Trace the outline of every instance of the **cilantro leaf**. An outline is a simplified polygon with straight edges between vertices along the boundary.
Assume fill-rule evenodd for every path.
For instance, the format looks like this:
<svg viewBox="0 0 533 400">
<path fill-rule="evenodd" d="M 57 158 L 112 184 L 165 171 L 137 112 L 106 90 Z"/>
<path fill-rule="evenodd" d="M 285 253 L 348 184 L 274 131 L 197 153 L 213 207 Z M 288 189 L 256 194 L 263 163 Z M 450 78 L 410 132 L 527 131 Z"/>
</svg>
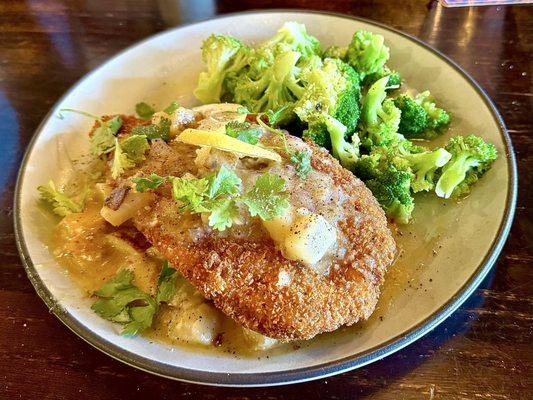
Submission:
<svg viewBox="0 0 533 400">
<path fill-rule="evenodd" d="M 131 283 L 133 276 L 133 272 L 125 269 L 121 271 L 114 277 L 107 281 L 95 294 L 100 297 L 91 307 L 93 311 L 103 318 L 126 325 L 121 334 L 123 335 L 132 336 L 148 328 L 152 325 L 153 317 L 157 311 L 158 307 L 158 303 L 150 296 L 139 289 Z"/>
<path fill-rule="evenodd" d="M 45 201 L 51 205 L 54 213 L 61 216 L 65 216 L 70 213 L 75 212 L 82 212 L 84 208 L 85 198 L 82 199 L 82 201 L 78 202 L 74 200 L 56 188 L 54 183 L 51 179 L 46 186 L 41 185 L 36 188 L 40 193 L 41 199 Z"/>
<path fill-rule="evenodd" d="M 172 268 L 167 260 L 163 264 L 158 281 L 158 289 L 156 297 L 156 301 L 159 303 L 164 302 L 169 302 L 174 296 L 176 291 L 177 273 L 176 269 Z"/>
<path fill-rule="evenodd" d="M 187 179 L 189 178 L 169 177 L 172 184 L 172 191 L 174 199 L 182 203 L 183 203 L 182 210 L 186 210 L 197 213 L 206 212 L 210 211 L 205 204 L 205 193 L 207 192 L 209 183 L 208 179 L 204 178 L 200 179 L 195 178 Z"/>
<path fill-rule="evenodd" d="M 289 110 L 289 105 L 287 104 L 280 107 L 276 110 L 269 110 L 264 114 L 267 116 L 269 125 L 272 126 L 276 126 L 282 120 L 283 120 Z"/>
<path fill-rule="evenodd" d="M 162 118 L 158 124 L 140 125 L 135 126 L 132 130 L 132 135 L 138 135 L 145 136 L 148 140 L 161 139 L 167 142 L 170 138 L 170 129 L 171 123 L 170 119 L 166 118 Z"/>
<path fill-rule="evenodd" d="M 239 216 L 239 209 L 234 199 L 230 198 L 225 198 L 220 200 L 213 203 L 211 207 L 211 212 L 208 219 L 209 226 L 210 226 L 219 231 L 223 231 L 227 228 L 232 226 L 234 222 Z"/>
<path fill-rule="evenodd" d="M 258 216 L 264 220 L 270 220 L 282 215 L 289 206 L 288 196 L 285 190 L 285 182 L 280 176 L 270 173 L 266 173 L 257 178 L 253 189 L 244 195 L 242 199 L 243 203 L 248 207 L 249 211 L 252 216 Z"/>
<path fill-rule="evenodd" d="M 56 188 L 54 182 L 50 180 L 47 186 L 39 185 L 37 189 L 40 193 L 41 199 L 50 204 L 54 213 L 61 216 L 65 216 L 71 212 L 78 213 L 84 211 L 86 198 L 88 191 L 85 189 L 81 201 L 76 201 L 71 198 Z"/>
<path fill-rule="evenodd" d="M 249 122 L 245 122 L 231 121 L 226 125 L 225 130 L 226 134 L 231 137 L 235 138 L 239 140 L 253 145 L 257 144 L 262 133 L 261 129 L 257 126 L 253 126 Z"/>
<path fill-rule="evenodd" d="M 312 170 L 311 162 L 310 157 L 310 153 L 306 151 L 295 151 L 290 153 L 290 159 L 291 163 L 295 166 L 296 173 L 300 178 L 305 179 Z"/>
<path fill-rule="evenodd" d="M 135 190 L 142 193 L 150 189 L 156 189 L 165 181 L 165 177 L 162 177 L 153 173 L 147 177 L 135 177 L 131 179 L 136 185 Z"/>
<path fill-rule="evenodd" d="M 126 169 L 133 167 L 135 164 L 127 155 L 123 150 L 118 140 L 115 137 L 115 145 L 113 163 L 112 162 L 111 173 L 113 179 L 117 179 L 124 171 Z"/>
<path fill-rule="evenodd" d="M 232 195 L 240 192 L 241 187 L 242 183 L 241 179 L 235 174 L 235 172 L 222 165 L 219 170 L 216 174 L 211 174 L 208 178 L 209 184 L 208 188 L 207 195 L 211 200 L 221 195 L 228 194 Z"/>
<path fill-rule="evenodd" d="M 144 155 L 150 147 L 147 140 L 146 136 L 138 135 L 133 135 L 123 140 L 120 144 L 122 150 L 132 162 L 137 163 L 145 159 Z"/>
<path fill-rule="evenodd" d="M 105 121 L 99 117 L 83 111 L 72 109 L 61 109 L 60 112 L 71 112 L 86 116 L 93 119 L 98 122 L 98 126 L 94 130 L 90 139 L 90 147 L 92 155 L 99 156 L 110 152 L 114 149 L 115 141 L 115 137 L 123 122 L 120 116 L 115 116 Z"/>
<path fill-rule="evenodd" d="M 152 107 L 148 104 L 144 102 L 141 102 L 136 104 L 135 109 L 138 116 L 143 119 L 150 119 L 155 112 L 154 108 Z"/>
<path fill-rule="evenodd" d="M 164 112 L 169 115 L 175 112 L 180 106 L 180 104 L 176 101 L 172 101 L 170 105 L 166 107 L 163 111 Z"/>
<path fill-rule="evenodd" d="M 236 112 L 240 114 L 250 114 L 250 112 L 245 106 L 241 106 L 237 108 Z"/>
</svg>

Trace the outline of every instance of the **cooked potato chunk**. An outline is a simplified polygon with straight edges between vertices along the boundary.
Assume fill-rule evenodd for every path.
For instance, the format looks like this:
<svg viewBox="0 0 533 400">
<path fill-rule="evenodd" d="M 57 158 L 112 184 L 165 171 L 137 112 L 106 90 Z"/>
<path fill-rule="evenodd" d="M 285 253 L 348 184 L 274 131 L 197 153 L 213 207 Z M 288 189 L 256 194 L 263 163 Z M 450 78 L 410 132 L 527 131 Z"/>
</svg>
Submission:
<svg viewBox="0 0 533 400">
<path fill-rule="evenodd" d="M 142 208 L 150 204 L 153 198 L 152 193 L 138 193 L 130 191 L 125 197 L 121 205 L 117 210 L 113 210 L 107 206 L 103 206 L 100 213 L 103 218 L 114 226 L 118 226 L 134 216 L 134 214 Z"/>
</svg>

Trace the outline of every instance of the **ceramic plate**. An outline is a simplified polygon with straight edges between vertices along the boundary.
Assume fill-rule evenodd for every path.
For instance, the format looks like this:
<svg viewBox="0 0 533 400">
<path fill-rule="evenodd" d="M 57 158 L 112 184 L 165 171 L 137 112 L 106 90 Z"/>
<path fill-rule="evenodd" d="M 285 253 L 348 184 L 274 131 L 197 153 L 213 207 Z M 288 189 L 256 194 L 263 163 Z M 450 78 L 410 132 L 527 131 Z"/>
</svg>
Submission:
<svg viewBox="0 0 533 400">
<path fill-rule="evenodd" d="M 18 246 L 29 277 L 39 294 L 54 313 L 73 331 L 94 346 L 113 357 L 143 370 L 176 379 L 207 384 L 243 386 L 275 385 L 311 380 L 363 366 L 402 348 L 431 330 L 457 308 L 472 292 L 493 265 L 507 236 L 513 215 L 516 192 L 516 170 L 511 144 L 500 117 L 490 101 L 478 85 L 452 61 L 418 40 L 382 25 L 340 15 L 305 12 L 275 11 L 235 14 L 166 31 L 125 50 L 83 78 L 55 105 L 38 129 L 28 148 L 20 173 L 16 193 L 15 218 Z M 372 318 L 363 324 L 320 337 L 297 350 L 264 358 L 240 358 L 227 354 L 168 346 L 140 337 L 132 339 L 119 336 L 116 326 L 96 316 L 90 309 L 91 302 L 60 268 L 46 248 L 46 236 L 52 225 L 51 220 L 36 206 L 38 198 L 36 187 L 52 179 L 60 182 L 73 170 L 70 161 L 87 151 L 86 134 L 93 122 L 72 114 L 62 120 L 57 117 L 58 110 L 66 107 L 89 111 L 94 114 L 133 113 L 135 103 L 143 100 L 162 106 L 177 98 L 183 105 L 193 105 L 192 91 L 202 66 L 200 48 L 202 40 L 213 32 L 233 35 L 250 44 L 271 37 L 284 21 L 299 21 L 325 45 L 349 43 L 354 30 L 365 29 L 383 35 L 391 50 L 390 64 L 414 88 L 430 90 L 454 117 L 450 133 L 476 133 L 495 144 L 501 156 L 468 198 L 459 205 L 421 198 L 412 223 L 403 231 L 417 237 L 417 241 L 406 244 L 399 263 L 391 268 L 378 308 Z"/>
</svg>

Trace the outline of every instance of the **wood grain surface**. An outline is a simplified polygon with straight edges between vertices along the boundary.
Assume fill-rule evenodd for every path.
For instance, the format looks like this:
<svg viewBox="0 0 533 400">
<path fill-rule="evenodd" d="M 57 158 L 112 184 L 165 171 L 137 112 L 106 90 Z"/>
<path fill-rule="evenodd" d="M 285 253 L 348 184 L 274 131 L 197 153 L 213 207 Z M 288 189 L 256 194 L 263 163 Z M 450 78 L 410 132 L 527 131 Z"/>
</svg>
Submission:
<svg viewBox="0 0 533 400">
<path fill-rule="evenodd" d="M 533 399 L 532 301 L 533 228 L 528 202 L 532 200 L 533 170 L 532 106 L 533 8 L 529 6 L 513 6 L 447 9 L 434 2 L 409 0 L 383 1 L 327 0 L 267 1 L 162 0 L 158 1 L 124 0 L 34 0 L 20 1 L 0 0 L 0 186 L 2 191 L 0 202 L 0 399 L 357 399 Z M 472 297 L 444 323 L 416 343 L 378 362 L 355 371 L 310 383 L 274 388 L 240 389 L 206 387 L 167 380 L 129 367 L 92 348 L 68 330 L 49 312 L 27 279 L 16 249 L 12 220 L 12 200 L 17 171 L 26 146 L 39 123 L 56 100 L 80 77 L 126 46 L 170 26 L 246 9 L 278 7 L 319 9 L 366 17 L 392 26 L 420 38 L 455 60 L 475 78 L 493 99 L 503 116 L 513 140 L 519 166 L 520 186 L 516 216 L 510 237 L 496 266 Z"/>
</svg>

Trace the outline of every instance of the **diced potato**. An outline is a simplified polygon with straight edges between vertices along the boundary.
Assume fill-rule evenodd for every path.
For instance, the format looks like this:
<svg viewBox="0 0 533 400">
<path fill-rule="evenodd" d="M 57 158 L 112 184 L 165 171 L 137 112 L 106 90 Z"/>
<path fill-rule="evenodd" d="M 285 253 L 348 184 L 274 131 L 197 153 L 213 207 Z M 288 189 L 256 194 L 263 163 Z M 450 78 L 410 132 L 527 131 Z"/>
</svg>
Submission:
<svg viewBox="0 0 533 400">
<path fill-rule="evenodd" d="M 113 210 L 106 206 L 103 206 L 100 213 L 103 218 L 114 226 L 118 226 L 134 216 L 135 213 L 144 207 L 150 204 L 153 199 L 153 194 L 149 193 L 139 193 L 130 191 L 125 197 L 121 205 L 117 210 Z"/>
<path fill-rule="evenodd" d="M 206 303 L 201 303 L 200 305 L 178 309 L 172 313 L 168 324 L 169 334 L 172 338 L 190 343 L 208 345 L 212 344 L 221 327 L 221 316 L 214 307 Z"/>
<path fill-rule="evenodd" d="M 264 226 L 270 235 L 273 240 L 278 243 L 283 243 L 289 227 L 291 225 L 293 217 L 292 209 L 287 209 L 284 214 L 279 217 L 275 218 L 271 220 L 263 220 L 262 222 Z"/>
<path fill-rule="evenodd" d="M 329 224 L 325 218 L 318 214 L 310 213 L 299 213 L 287 233 L 284 243 L 285 256 L 290 259 L 299 261 L 305 264 L 310 265 L 316 264 L 336 241 L 336 233 L 334 227 Z"/>
<path fill-rule="evenodd" d="M 262 351 L 270 349 L 280 344 L 278 340 L 268 337 L 256 332 L 246 328 L 242 327 L 243 335 L 246 341 L 250 348 L 257 351 Z"/>
</svg>

